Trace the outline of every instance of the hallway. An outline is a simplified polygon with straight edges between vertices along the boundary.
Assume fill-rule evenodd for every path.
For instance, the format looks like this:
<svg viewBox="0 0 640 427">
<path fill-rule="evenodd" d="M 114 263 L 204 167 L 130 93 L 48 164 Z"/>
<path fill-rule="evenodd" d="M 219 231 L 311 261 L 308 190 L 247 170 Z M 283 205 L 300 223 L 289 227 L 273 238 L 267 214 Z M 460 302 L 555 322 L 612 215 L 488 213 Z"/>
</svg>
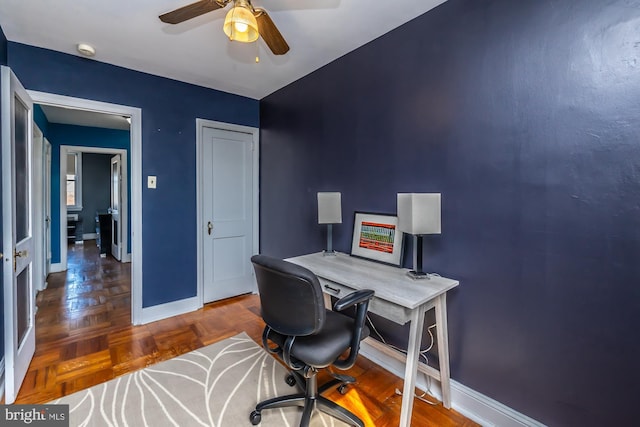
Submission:
<svg viewBox="0 0 640 427">
<path fill-rule="evenodd" d="M 108 335 L 114 331 L 129 327 L 131 323 L 130 276 L 130 264 L 117 262 L 112 256 L 101 258 L 95 240 L 89 240 L 80 245 L 68 245 L 68 271 L 49 274 L 47 289 L 38 293 L 36 301 L 36 351 L 16 403 L 42 402 L 103 381 L 114 377 L 103 369 L 96 370 L 96 364 L 107 366 L 100 355 L 108 351 Z"/>
</svg>

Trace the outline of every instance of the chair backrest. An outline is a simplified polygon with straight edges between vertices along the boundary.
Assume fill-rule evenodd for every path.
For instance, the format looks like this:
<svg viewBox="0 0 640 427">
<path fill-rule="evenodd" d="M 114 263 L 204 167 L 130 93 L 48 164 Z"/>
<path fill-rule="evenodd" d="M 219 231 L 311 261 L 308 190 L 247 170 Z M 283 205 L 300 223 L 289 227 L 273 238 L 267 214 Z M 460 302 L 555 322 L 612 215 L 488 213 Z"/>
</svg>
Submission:
<svg viewBox="0 0 640 427">
<path fill-rule="evenodd" d="M 298 336 L 313 335 L 322 329 L 326 317 L 322 288 L 316 275 L 304 267 L 282 260 L 264 255 L 255 255 L 251 259 L 256 275 L 261 303 L 262 316 L 267 325 L 280 334 L 291 336 Z"/>
</svg>

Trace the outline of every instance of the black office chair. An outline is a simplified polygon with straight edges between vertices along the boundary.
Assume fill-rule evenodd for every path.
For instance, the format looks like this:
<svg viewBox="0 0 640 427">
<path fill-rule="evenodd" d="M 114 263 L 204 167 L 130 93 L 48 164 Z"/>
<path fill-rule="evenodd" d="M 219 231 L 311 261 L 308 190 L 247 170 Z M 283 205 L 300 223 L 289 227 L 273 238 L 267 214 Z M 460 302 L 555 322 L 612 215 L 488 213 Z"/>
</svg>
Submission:
<svg viewBox="0 0 640 427">
<path fill-rule="evenodd" d="M 304 392 L 270 399 L 258 403 L 255 410 L 250 415 L 250 421 L 254 426 L 261 422 L 261 410 L 298 405 L 304 408 L 300 427 L 308 427 L 314 408 L 327 413 L 351 425 L 364 427 L 363 422 L 354 414 L 322 396 L 322 392 L 348 378 L 337 374 L 335 379 L 318 389 L 317 376 L 318 369 L 334 366 L 340 369 L 349 369 L 355 364 L 361 340 L 370 334 L 365 322 L 369 301 L 375 293 L 371 290 L 359 290 L 335 302 L 334 311 L 325 309 L 322 290 L 318 278 L 309 270 L 295 264 L 263 255 L 256 255 L 251 258 L 256 275 L 260 295 L 262 316 L 266 324 L 262 338 L 264 347 L 271 353 L 277 354 L 292 371 L 286 382 L 290 385 L 298 384 Z M 338 312 L 356 305 L 355 319 Z M 339 357 L 349 349 L 347 357 Z"/>
</svg>

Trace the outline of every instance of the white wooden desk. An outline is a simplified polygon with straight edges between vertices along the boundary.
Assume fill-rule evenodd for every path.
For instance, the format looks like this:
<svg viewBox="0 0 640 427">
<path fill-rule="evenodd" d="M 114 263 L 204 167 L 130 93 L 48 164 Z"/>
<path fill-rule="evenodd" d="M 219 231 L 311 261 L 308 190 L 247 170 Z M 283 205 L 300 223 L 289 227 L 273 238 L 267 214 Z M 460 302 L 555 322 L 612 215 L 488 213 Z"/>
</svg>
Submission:
<svg viewBox="0 0 640 427">
<path fill-rule="evenodd" d="M 359 289 L 372 289 L 376 293 L 369 306 L 369 311 L 400 324 L 411 322 L 406 360 L 400 423 L 400 427 L 410 427 L 411 417 L 425 312 L 435 307 L 435 313 L 439 362 L 439 370 L 429 369 L 424 372 L 440 381 L 441 385 L 443 405 L 447 408 L 451 407 L 446 298 L 446 292 L 458 285 L 459 281 L 433 276 L 429 279 L 413 280 L 406 275 L 407 270 L 362 259 L 339 253 L 335 256 L 324 256 L 321 252 L 287 259 L 310 270 L 319 277 L 324 292 L 339 298 Z"/>
</svg>

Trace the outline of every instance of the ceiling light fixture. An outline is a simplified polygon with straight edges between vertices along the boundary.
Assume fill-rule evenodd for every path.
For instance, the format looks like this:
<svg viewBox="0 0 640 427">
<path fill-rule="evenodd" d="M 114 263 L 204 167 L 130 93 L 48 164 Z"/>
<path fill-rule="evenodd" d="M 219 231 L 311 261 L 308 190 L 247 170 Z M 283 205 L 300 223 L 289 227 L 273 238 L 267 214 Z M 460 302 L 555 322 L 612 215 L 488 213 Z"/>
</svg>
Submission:
<svg viewBox="0 0 640 427">
<path fill-rule="evenodd" d="M 84 56 L 91 57 L 95 56 L 95 49 L 91 45 L 84 43 L 79 43 L 77 46 L 77 50 L 80 54 Z"/>
<path fill-rule="evenodd" d="M 257 40 L 259 34 L 257 21 L 253 13 L 252 8 L 246 0 L 235 0 L 233 8 L 227 13 L 224 24 L 223 29 L 226 35 L 232 40 L 248 43 Z"/>
</svg>

